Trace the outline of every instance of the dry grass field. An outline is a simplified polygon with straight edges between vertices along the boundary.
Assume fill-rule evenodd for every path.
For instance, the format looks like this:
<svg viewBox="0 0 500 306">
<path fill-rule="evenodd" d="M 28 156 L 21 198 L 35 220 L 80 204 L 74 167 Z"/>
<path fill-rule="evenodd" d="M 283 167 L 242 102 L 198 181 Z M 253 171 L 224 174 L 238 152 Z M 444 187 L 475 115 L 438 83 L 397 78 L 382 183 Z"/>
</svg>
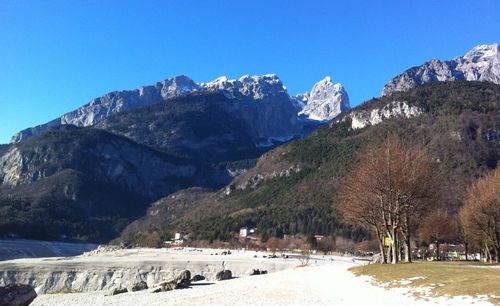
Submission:
<svg viewBox="0 0 500 306">
<path fill-rule="evenodd" d="M 487 295 L 492 303 L 496 305 L 500 305 L 500 265 L 491 265 L 474 262 L 416 262 L 414 263 L 403 263 L 395 265 L 382 265 L 376 264 L 353 267 L 350 270 L 357 275 L 368 275 L 373 277 L 376 282 L 380 284 L 384 283 L 391 287 L 405 286 L 416 287 L 431 287 L 431 293 L 437 296 L 446 296 L 444 295 L 459 296 L 466 295 L 470 296 Z"/>
</svg>

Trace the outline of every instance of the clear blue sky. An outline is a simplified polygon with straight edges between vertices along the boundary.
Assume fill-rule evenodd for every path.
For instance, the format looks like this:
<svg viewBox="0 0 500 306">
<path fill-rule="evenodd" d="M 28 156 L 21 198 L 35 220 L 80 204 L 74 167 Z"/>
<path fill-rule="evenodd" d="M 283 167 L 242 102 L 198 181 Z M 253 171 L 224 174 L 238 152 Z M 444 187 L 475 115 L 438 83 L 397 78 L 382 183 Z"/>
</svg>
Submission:
<svg viewBox="0 0 500 306">
<path fill-rule="evenodd" d="M 277 73 L 292 94 L 309 90 L 314 83 L 327 75 L 346 86 L 353 105 L 380 94 L 382 87 L 392 76 L 432 58 L 448 59 L 463 54 L 477 44 L 500 42 L 500 0 L 389 1 L 235 1 L 183 0 L 173 1 L 49 0 L 0 0 L 0 143 L 6 143 L 13 133 L 24 128 L 46 122 L 85 103 L 92 98 L 113 90 L 133 88 L 155 82 L 174 75 L 185 74 L 199 82 L 209 81 L 221 75 L 233 78 L 246 74 Z"/>
</svg>

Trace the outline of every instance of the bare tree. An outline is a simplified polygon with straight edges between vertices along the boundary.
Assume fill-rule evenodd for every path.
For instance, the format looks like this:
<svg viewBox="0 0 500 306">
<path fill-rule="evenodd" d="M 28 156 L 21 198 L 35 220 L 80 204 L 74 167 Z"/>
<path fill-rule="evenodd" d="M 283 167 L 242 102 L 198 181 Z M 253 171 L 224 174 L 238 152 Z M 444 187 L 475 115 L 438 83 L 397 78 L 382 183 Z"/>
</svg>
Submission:
<svg viewBox="0 0 500 306">
<path fill-rule="evenodd" d="M 430 204 L 434 202 L 436 191 L 435 169 L 421 146 L 410 146 L 395 135 L 389 135 L 381 145 L 369 148 L 361 155 L 357 166 L 350 174 L 341 188 L 337 200 L 336 207 L 344 221 L 353 225 L 373 229 L 378 238 L 381 255 L 385 254 L 384 240 L 387 235 L 390 242 L 389 250 L 386 261 L 397 263 L 399 256 L 397 241 L 401 234 L 404 238 L 406 249 L 406 261 L 410 260 L 410 247 L 413 220 L 422 214 Z"/>
<path fill-rule="evenodd" d="M 335 243 L 335 239 L 329 236 L 323 238 L 317 242 L 317 249 L 323 252 L 325 255 L 331 251 L 335 249 L 336 245 Z"/>
<path fill-rule="evenodd" d="M 310 260 L 311 254 L 311 250 L 309 246 L 310 245 L 304 245 L 299 256 L 300 266 L 303 267 L 307 266 Z"/>
<path fill-rule="evenodd" d="M 446 212 L 442 210 L 437 210 L 429 214 L 424 220 L 420 232 L 420 237 L 421 239 L 430 243 L 435 243 L 436 247 L 436 259 L 440 260 L 441 257 L 440 252 L 440 244 L 444 242 L 450 241 L 456 238 L 455 233 L 454 223 L 450 215 Z"/>
<path fill-rule="evenodd" d="M 268 250 L 270 250 L 274 256 L 280 244 L 280 239 L 277 239 L 279 238 L 273 236 L 266 242 L 266 246 Z"/>
<path fill-rule="evenodd" d="M 468 188 L 467 195 L 463 206 L 460 212 L 460 216 L 463 221 L 466 231 L 480 240 L 485 252 L 491 261 L 493 261 L 490 251 L 491 248 L 495 255 L 495 261 L 499 263 L 500 241 L 500 167 L 497 170 L 486 175 L 475 182 Z"/>
</svg>

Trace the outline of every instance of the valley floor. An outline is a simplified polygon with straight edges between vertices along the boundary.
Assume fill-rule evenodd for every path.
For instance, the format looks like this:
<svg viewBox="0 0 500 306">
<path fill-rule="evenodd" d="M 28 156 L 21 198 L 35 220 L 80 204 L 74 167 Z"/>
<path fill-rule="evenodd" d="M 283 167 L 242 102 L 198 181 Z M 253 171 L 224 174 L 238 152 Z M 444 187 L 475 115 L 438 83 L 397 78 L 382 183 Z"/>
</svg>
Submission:
<svg viewBox="0 0 500 306">
<path fill-rule="evenodd" d="M 386 289 L 372 284 L 369 277 L 356 277 L 347 269 L 360 263 L 353 262 L 350 258 L 337 257 L 333 258 L 320 256 L 312 258 L 309 267 L 291 267 L 287 269 L 266 275 L 252 276 L 244 276 L 230 280 L 215 282 L 207 281 L 194 284 L 191 288 L 162 293 L 150 293 L 145 291 L 126 293 L 114 296 L 105 296 L 103 292 L 76 293 L 70 294 L 51 294 L 39 295 L 32 304 L 36 306 L 45 305 L 121 305 L 146 305 L 150 306 L 157 305 L 276 305 L 391 305 L 399 306 L 408 305 L 492 305 L 483 299 L 467 297 L 456 297 L 452 298 L 442 297 L 428 297 L 417 299 L 413 294 L 415 289 L 403 288 Z"/>
</svg>

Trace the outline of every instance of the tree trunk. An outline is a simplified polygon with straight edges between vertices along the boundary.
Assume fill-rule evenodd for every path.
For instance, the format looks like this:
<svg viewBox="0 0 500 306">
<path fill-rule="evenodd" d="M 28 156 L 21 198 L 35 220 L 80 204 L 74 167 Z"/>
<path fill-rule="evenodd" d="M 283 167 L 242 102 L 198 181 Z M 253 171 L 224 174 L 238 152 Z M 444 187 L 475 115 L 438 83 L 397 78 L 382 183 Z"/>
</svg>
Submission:
<svg viewBox="0 0 500 306">
<path fill-rule="evenodd" d="M 439 246 L 439 242 L 438 240 L 434 241 L 436 242 L 436 260 L 439 261 L 440 261 L 440 253 Z"/>
<path fill-rule="evenodd" d="M 486 244 L 485 248 L 485 252 L 487 261 L 489 261 L 489 263 L 492 263 L 493 262 L 492 259 L 491 253 L 487 244 Z"/>
<path fill-rule="evenodd" d="M 384 236 L 383 235 L 378 227 L 374 228 L 376 229 L 377 239 L 379 243 L 380 252 L 381 256 L 381 264 L 386 264 L 387 262 L 387 260 L 385 252 Z"/>
<path fill-rule="evenodd" d="M 399 240 L 396 240 L 397 255 L 398 257 L 397 261 L 399 262 L 402 261 L 401 246 Z"/>
<path fill-rule="evenodd" d="M 465 257 L 466 261 L 470 260 L 468 258 L 468 244 L 467 240 L 464 241 L 465 253 Z"/>
<path fill-rule="evenodd" d="M 386 262 L 388 263 L 392 262 L 392 243 L 389 243 L 389 245 L 387 251 L 386 258 L 387 256 Z"/>
<path fill-rule="evenodd" d="M 411 257 L 411 253 L 410 253 L 411 251 L 409 245 L 409 244 L 406 239 L 405 241 L 404 248 L 404 253 L 405 259 L 404 257 L 405 262 L 412 262 Z"/>
<path fill-rule="evenodd" d="M 408 213 L 406 213 L 405 218 L 405 222 L 406 224 L 405 229 L 406 227 L 405 239 L 405 262 L 412 262 L 411 253 L 411 236 L 410 221 L 408 215 Z"/>
<path fill-rule="evenodd" d="M 395 228 L 391 228 L 391 232 L 390 236 L 391 240 L 390 246 L 391 245 L 392 256 L 392 260 L 391 263 L 393 264 L 397 264 L 398 260 L 398 253 L 396 241 L 396 233 Z"/>
</svg>

